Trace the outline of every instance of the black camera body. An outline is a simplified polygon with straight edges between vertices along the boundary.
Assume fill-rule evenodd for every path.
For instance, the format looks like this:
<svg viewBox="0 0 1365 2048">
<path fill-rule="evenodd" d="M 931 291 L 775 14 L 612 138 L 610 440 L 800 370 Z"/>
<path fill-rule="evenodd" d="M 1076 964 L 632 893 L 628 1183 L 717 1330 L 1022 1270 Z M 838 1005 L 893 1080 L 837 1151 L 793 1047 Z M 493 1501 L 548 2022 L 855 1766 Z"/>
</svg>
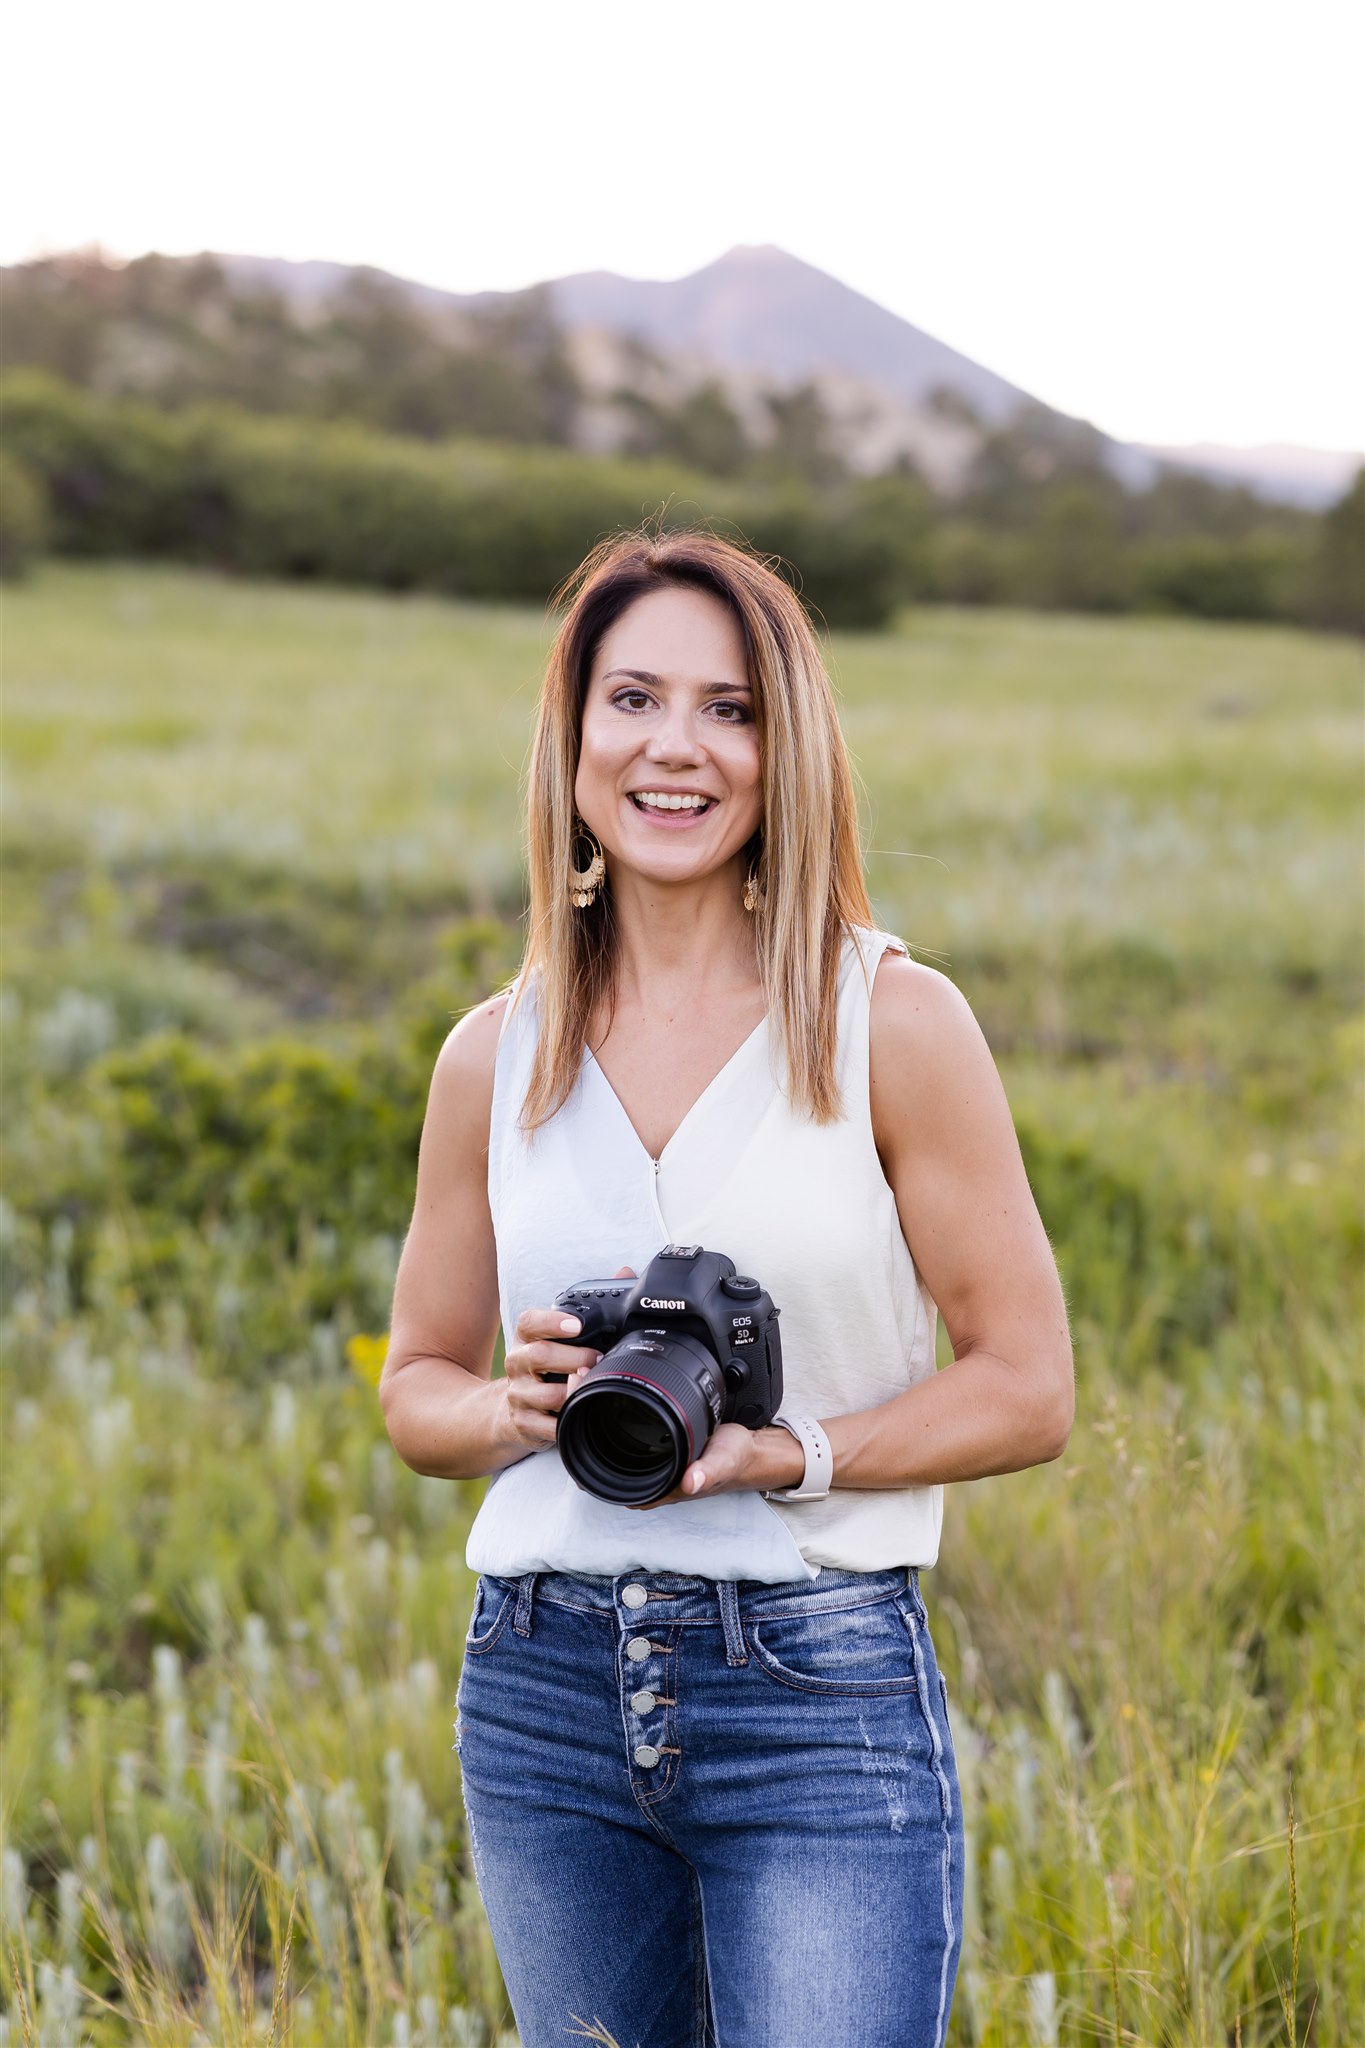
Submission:
<svg viewBox="0 0 1365 2048">
<path fill-rule="evenodd" d="M 557 1448 L 572 1477 L 586 1491 L 616 1504 L 645 1505 L 675 1491 L 688 1465 L 700 1457 L 713 1430 L 727 1420 L 755 1430 L 770 1423 L 781 1404 L 783 1388 L 778 1310 L 757 1280 L 738 1273 L 732 1259 L 694 1245 L 666 1245 L 651 1261 L 642 1278 L 583 1281 L 557 1295 L 554 1306 L 581 1319 L 581 1333 L 565 1342 L 598 1349 L 604 1354 L 565 1402 L 557 1421 Z"/>
</svg>

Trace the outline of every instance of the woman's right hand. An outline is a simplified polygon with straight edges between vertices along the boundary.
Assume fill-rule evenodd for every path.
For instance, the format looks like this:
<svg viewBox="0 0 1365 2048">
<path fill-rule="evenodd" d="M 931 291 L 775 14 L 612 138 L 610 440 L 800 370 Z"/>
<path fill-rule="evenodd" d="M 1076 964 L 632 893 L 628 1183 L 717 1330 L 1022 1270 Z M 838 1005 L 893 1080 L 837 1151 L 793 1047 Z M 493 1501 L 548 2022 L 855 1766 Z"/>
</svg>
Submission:
<svg viewBox="0 0 1365 2048">
<path fill-rule="evenodd" d="M 543 1450 L 555 1444 L 557 1416 L 567 1398 L 602 1354 L 595 1349 L 576 1345 L 569 1341 L 582 1327 L 577 1319 L 556 1308 L 524 1310 L 517 1319 L 514 1345 L 508 1348 L 505 1359 L 507 1420 L 514 1439 L 531 1451 Z M 546 1379 L 548 1373 L 568 1374 L 563 1383 Z"/>
</svg>

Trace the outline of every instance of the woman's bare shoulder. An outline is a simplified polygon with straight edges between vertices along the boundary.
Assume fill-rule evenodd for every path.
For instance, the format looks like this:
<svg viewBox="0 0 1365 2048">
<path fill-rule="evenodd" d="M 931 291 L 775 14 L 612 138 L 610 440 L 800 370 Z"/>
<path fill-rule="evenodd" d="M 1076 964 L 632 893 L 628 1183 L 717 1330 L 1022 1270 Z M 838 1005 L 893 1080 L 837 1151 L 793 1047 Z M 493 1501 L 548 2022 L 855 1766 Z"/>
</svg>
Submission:
<svg viewBox="0 0 1365 2048">
<path fill-rule="evenodd" d="M 444 1042 L 437 1060 L 437 1071 L 450 1070 L 467 1080 L 487 1069 L 490 1078 L 504 1018 L 512 998 L 510 992 L 505 992 L 473 1007 L 452 1028 Z"/>
<path fill-rule="evenodd" d="M 510 994 L 505 993 L 476 1006 L 457 1022 L 445 1039 L 434 1066 L 428 1109 L 428 1122 L 434 1119 L 452 1138 L 466 1133 L 477 1135 L 483 1144 L 487 1143 L 497 1051 Z"/>
<path fill-rule="evenodd" d="M 947 1031 L 962 1033 L 969 1024 L 980 1031 L 966 997 L 948 975 L 888 948 L 881 956 L 876 969 L 871 1002 L 871 1024 L 874 1037 L 908 1043 Z"/>
<path fill-rule="evenodd" d="M 989 1046 L 966 996 L 947 975 L 903 955 L 886 952 L 879 963 L 872 991 L 870 1029 L 871 1084 L 875 1116 L 913 1112 L 922 1128 L 925 1112 L 936 1105 L 955 1103 L 984 1086 L 994 1097 L 1001 1085 Z"/>
</svg>

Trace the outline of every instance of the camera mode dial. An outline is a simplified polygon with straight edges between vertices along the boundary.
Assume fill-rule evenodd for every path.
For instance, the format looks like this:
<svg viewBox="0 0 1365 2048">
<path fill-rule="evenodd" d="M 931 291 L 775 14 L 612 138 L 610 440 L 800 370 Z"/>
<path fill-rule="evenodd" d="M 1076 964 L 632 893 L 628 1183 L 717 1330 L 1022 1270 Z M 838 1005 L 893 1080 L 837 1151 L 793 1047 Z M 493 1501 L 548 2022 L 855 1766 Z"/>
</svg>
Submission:
<svg viewBox="0 0 1365 2048">
<path fill-rule="evenodd" d="M 761 1293 L 760 1283 L 753 1277 L 737 1274 L 723 1276 L 720 1282 L 720 1290 L 730 1298 L 740 1300 L 753 1300 Z"/>
</svg>

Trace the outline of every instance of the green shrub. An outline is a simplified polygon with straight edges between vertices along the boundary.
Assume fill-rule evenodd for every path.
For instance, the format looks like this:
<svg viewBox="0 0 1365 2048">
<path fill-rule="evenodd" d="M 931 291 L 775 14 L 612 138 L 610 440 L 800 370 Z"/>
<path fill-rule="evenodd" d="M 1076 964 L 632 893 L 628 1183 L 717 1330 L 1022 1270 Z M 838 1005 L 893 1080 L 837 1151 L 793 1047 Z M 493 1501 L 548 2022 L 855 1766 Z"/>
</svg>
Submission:
<svg viewBox="0 0 1365 2048">
<path fill-rule="evenodd" d="M 867 630 L 884 624 L 898 606 L 921 594 L 927 581 L 926 561 L 931 510 L 925 489 L 913 479 L 887 477 L 865 480 L 822 495 L 788 488 L 768 503 L 758 501 L 742 514 L 740 522 L 764 550 L 775 552 L 791 567 L 798 588 L 831 625 Z"/>
<path fill-rule="evenodd" d="M 46 551 L 50 535 L 50 523 L 46 492 L 41 476 L 25 463 L 0 450 L 0 579 L 10 580 L 22 576 L 36 559 Z"/>
<path fill-rule="evenodd" d="M 1305 569 L 1304 550 L 1280 538 L 1219 539 L 1207 536 L 1190 536 L 1183 539 L 1152 543 L 1139 551 L 1136 567 L 1137 595 L 1147 608 L 1213 619 L 1269 620 L 1294 617 L 1301 608 L 1301 588 Z"/>
<path fill-rule="evenodd" d="M 1097 482 L 1073 480 L 1050 485 L 1044 492 L 1023 544 L 1024 589 L 1029 601 L 1050 608 L 1090 612 L 1109 612 L 1127 609 L 1131 596 L 1132 566 L 1119 521 L 1116 489 Z"/>
<path fill-rule="evenodd" d="M 51 508 L 53 545 L 59 552 L 90 556 L 163 552 L 180 527 L 183 426 L 142 404 L 110 405 L 76 391 L 39 372 L 23 372 L 6 379 L 0 395 L 0 437 L 10 452 L 44 480 Z"/>
<path fill-rule="evenodd" d="M 602 536 L 656 519 L 672 525 L 713 524 L 785 559 L 812 607 L 833 626 L 883 624 L 906 593 L 907 564 L 926 514 L 911 485 L 852 486 L 829 496 L 797 486 L 767 488 L 718 483 L 662 462 L 606 460 L 559 450 L 456 441 L 433 447 L 351 425 L 257 418 L 219 407 L 166 415 L 133 400 L 104 401 L 36 373 L 20 373 L 0 387 L 0 425 L 8 443 L 45 483 L 53 503 L 55 546 L 74 554 L 167 556 L 262 575 L 442 592 L 469 598 L 543 602 Z"/>
<path fill-rule="evenodd" d="M 973 606 L 1003 604 L 1022 600 L 1018 542 L 1011 536 L 1001 535 L 964 521 L 947 520 L 934 531 L 927 561 L 928 595 L 944 603 Z"/>
<path fill-rule="evenodd" d="M 97 1061 L 90 1074 L 105 1125 L 119 1198 L 157 1231 L 248 1224 L 279 1257 L 294 1257 L 319 1227 L 351 1240 L 405 1228 L 412 1200 L 417 1149 L 432 1063 L 454 1019 L 511 976 L 521 949 L 515 928 L 472 918 L 447 933 L 433 973 L 406 993 L 390 1033 L 360 1032 L 344 1049 L 277 1036 L 229 1051 L 173 1031 L 152 1034 Z"/>
<path fill-rule="evenodd" d="M 409 981 L 387 1006 L 383 1027 L 354 1026 L 329 1043 L 305 1042 L 283 1031 L 230 1043 L 203 1029 L 147 1029 L 111 1048 L 87 1047 L 59 1067 L 37 1061 L 31 1032 L 16 1034 L 16 1055 L 7 1072 L 7 1192 L 14 1209 L 0 1207 L 0 1298 L 11 1307 L 60 1276 L 60 1292 L 73 1303 L 155 1304 L 173 1298 L 197 1341 L 209 1344 L 223 1371 L 258 1379 L 281 1360 L 309 1355 L 310 1331 L 384 1327 L 398 1246 L 410 1214 L 427 1087 L 434 1059 L 455 1018 L 514 972 L 521 949 L 520 928 L 493 919 L 466 919 L 446 930 L 429 973 Z M 99 1014 L 105 1047 L 119 1026 L 112 1005 Z"/>
<path fill-rule="evenodd" d="M 1347 492 L 1323 519 L 1316 551 L 1309 576 L 1308 615 L 1315 624 L 1365 635 L 1365 468 L 1360 469 Z"/>
</svg>

